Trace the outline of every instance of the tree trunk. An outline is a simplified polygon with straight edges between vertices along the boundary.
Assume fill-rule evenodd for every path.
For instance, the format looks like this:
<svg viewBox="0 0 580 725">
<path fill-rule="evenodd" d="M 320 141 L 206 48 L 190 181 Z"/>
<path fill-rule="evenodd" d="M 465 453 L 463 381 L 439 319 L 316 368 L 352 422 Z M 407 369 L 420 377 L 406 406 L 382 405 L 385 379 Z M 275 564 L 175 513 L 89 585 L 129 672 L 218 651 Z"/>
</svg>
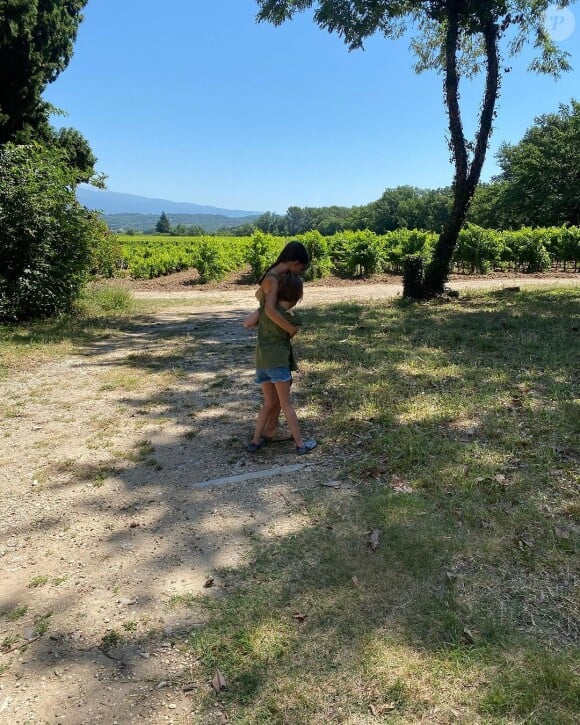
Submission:
<svg viewBox="0 0 580 725">
<path fill-rule="evenodd" d="M 422 293 L 424 299 L 443 293 L 450 272 L 453 253 L 479 180 L 491 132 L 499 86 L 498 28 L 492 18 L 488 18 L 483 30 L 486 55 L 486 84 L 473 158 L 469 164 L 467 145 L 463 130 L 459 101 L 459 75 L 457 67 L 457 55 L 459 43 L 460 23 L 459 3 L 449 5 L 445 47 L 446 62 L 444 91 L 449 121 L 450 145 L 455 166 L 453 186 L 453 206 L 435 247 L 433 257 L 425 271 Z"/>
</svg>

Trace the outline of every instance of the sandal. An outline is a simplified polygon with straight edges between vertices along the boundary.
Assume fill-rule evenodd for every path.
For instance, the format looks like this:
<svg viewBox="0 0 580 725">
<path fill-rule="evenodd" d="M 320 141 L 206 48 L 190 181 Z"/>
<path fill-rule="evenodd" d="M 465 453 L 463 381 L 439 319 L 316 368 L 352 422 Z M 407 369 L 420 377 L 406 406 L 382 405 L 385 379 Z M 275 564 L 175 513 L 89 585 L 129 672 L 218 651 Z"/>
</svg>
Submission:
<svg viewBox="0 0 580 725">
<path fill-rule="evenodd" d="M 299 455 L 303 455 L 308 453 L 314 449 L 317 445 L 316 441 L 312 439 L 308 439 L 310 440 L 306 440 L 302 446 L 296 446 L 296 453 Z"/>
</svg>

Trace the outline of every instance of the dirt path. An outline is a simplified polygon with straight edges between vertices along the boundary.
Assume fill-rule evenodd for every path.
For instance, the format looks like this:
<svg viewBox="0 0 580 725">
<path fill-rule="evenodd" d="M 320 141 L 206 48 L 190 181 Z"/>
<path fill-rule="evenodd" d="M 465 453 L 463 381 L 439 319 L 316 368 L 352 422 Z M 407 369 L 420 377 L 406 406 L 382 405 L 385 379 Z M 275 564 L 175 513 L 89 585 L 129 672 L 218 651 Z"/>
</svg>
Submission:
<svg viewBox="0 0 580 725">
<path fill-rule="evenodd" d="M 0 550 L 0 723 L 180 723 L 221 722 L 220 711 L 202 715 L 192 710 L 192 690 L 210 687 L 200 674 L 198 662 L 186 651 L 187 634 L 202 621 L 193 598 L 225 593 L 216 570 L 247 562 L 255 537 L 275 538 L 306 525 L 302 493 L 336 477 L 336 452 L 326 443 L 306 459 L 296 457 L 290 443 L 273 444 L 252 458 L 243 449 L 260 399 L 251 381 L 254 338 L 241 327 L 242 315 L 253 306 L 247 288 L 240 291 L 172 292 L 136 291 L 136 296 L 179 296 L 171 311 L 142 316 L 110 332 L 109 336 L 70 357 L 37 364 L 0 381 L 0 508 L 2 515 Z M 401 288 L 391 284 L 359 285 L 326 288 L 314 286 L 307 291 L 308 304 L 394 296 Z M 531 280 L 526 284 L 571 284 L 573 279 Z M 521 279 L 493 281 L 493 286 L 524 284 Z M 300 408 L 300 383 L 295 394 Z"/>
</svg>

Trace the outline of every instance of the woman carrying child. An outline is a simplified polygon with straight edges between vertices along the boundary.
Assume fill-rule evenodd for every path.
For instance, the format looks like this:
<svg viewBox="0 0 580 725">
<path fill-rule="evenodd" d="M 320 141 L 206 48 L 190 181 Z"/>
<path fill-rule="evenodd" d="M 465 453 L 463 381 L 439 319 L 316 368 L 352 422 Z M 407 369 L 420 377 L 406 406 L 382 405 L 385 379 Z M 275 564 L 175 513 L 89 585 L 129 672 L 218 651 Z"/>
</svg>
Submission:
<svg viewBox="0 0 580 725">
<path fill-rule="evenodd" d="M 291 371 L 296 369 L 290 339 L 297 333 L 300 322 L 299 318 L 288 311 L 302 298 L 303 288 L 302 280 L 296 275 L 307 268 L 309 261 L 307 250 L 297 241 L 288 243 L 275 263 L 262 276 L 256 296 L 260 303 L 260 309 L 251 314 L 244 323 L 246 327 L 253 327 L 258 323 L 258 339 L 256 351 L 256 383 L 261 385 L 264 401 L 257 420 L 253 438 L 246 448 L 251 452 L 257 451 L 272 435 L 277 426 L 280 409 L 283 411 L 299 455 L 310 452 L 317 444 L 314 440 L 303 440 L 295 411 L 290 399 L 290 389 L 292 382 Z"/>
</svg>

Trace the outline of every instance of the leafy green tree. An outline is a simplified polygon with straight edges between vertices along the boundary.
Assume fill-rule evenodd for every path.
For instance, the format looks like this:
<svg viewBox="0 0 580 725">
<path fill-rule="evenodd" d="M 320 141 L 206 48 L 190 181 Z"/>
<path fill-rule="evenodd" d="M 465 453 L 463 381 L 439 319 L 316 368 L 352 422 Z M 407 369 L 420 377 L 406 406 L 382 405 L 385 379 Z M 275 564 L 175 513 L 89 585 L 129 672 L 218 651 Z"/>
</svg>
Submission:
<svg viewBox="0 0 580 725">
<path fill-rule="evenodd" d="M 169 234 L 171 231 L 171 225 L 169 219 L 164 211 L 163 211 L 160 216 L 155 228 L 156 232 L 160 234 Z"/>
<path fill-rule="evenodd" d="M 254 224 L 257 229 L 267 234 L 282 235 L 286 234 L 287 225 L 285 217 L 271 212 L 266 212 L 257 218 Z"/>
<path fill-rule="evenodd" d="M 0 319 L 18 321 L 49 316 L 70 310 L 86 279 L 92 264 L 105 266 L 110 263 L 97 251 L 104 238 L 111 251 L 107 258 L 113 254 L 113 240 L 107 237 L 106 225 L 93 213 L 80 205 L 75 196 L 76 175 L 74 171 L 64 163 L 61 151 L 34 144 L 20 145 L 6 144 L 0 148 Z"/>
<path fill-rule="evenodd" d="M 499 202 L 512 227 L 518 227 L 523 225 L 540 226 L 580 225 L 580 102 L 573 99 L 569 105 L 561 104 L 558 112 L 537 117 L 533 126 L 527 130 L 522 140 L 514 145 L 503 143 L 496 156 L 502 172 L 498 179 L 501 184 L 499 196 Z"/>
<path fill-rule="evenodd" d="M 0 67 L 6 70 L 0 76 L 0 145 L 12 141 L 16 143 L 28 142 L 32 139 L 37 139 L 40 131 L 46 132 L 51 106 L 40 98 L 47 85 L 53 82 L 70 61 L 77 32 L 87 0 L 0 0 Z"/>
<path fill-rule="evenodd" d="M 495 181 L 491 183 L 480 183 L 475 192 L 467 217 L 467 222 L 488 229 L 504 229 L 509 226 L 504 209 L 501 202 L 503 182 Z"/>
<path fill-rule="evenodd" d="M 420 286 L 421 296 L 428 297 L 442 292 L 450 271 L 453 253 L 480 176 L 492 127 L 501 76 L 502 41 L 509 36 L 508 53 L 516 55 L 531 36 L 540 55 L 532 62 L 531 69 L 556 75 L 570 67 L 565 54 L 557 49 L 543 25 L 544 13 L 550 4 L 550 0 L 535 0 L 531 3 L 520 0 L 256 0 L 259 7 L 257 19 L 279 25 L 297 13 L 314 7 L 313 19 L 317 25 L 341 36 L 350 50 L 361 48 L 368 37 L 379 31 L 387 38 L 398 38 L 409 24 L 415 24 L 421 33 L 411 44 L 418 58 L 416 71 L 435 69 L 443 74 L 443 89 L 449 123 L 450 147 L 454 163 L 453 203 Z M 459 101 L 459 83 L 461 77 L 472 77 L 483 69 L 485 73 L 485 87 L 475 140 L 470 143 L 465 136 Z M 568 0 L 561 0 L 560 6 L 569 5 Z"/>
<path fill-rule="evenodd" d="M 207 235 L 207 231 L 202 227 L 198 225 L 189 225 L 186 230 L 186 236 L 200 236 Z"/>
</svg>

